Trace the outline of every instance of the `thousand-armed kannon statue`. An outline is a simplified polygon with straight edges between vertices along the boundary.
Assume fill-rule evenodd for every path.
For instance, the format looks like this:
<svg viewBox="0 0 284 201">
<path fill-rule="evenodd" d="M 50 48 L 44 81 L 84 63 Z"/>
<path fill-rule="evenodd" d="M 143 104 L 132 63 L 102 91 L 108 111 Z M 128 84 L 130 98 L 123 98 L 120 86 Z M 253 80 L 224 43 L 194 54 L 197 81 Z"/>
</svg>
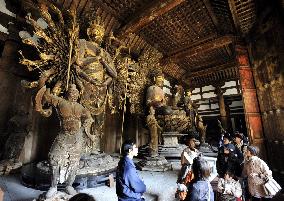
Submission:
<svg viewBox="0 0 284 201">
<path fill-rule="evenodd" d="M 60 131 L 51 148 L 49 154 L 49 164 L 51 165 L 52 177 L 51 187 L 46 196 L 51 197 L 56 193 L 57 189 L 56 187 L 58 182 L 66 182 L 66 189 L 67 193 L 72 194 L 75 192 L 71 185 L 73 182 L 77 173 L 85 167 L 86 163 L 79 164 L 80 158 L 84 152 L 98 153 L 100 150 L 100 142 L 103 132 L 105 108 L 107 101 L 112 110 L 112 97 L 109 88 L 117 74 L 113 62 L 113 58 L 101 46 L 105 30 L 98 17 L 91 21 L 89 28 L 86 30 L 89 40 L 79 39 L 79 25 L 74 10 L 63 12 L 52 4 L 47 5 L 42 1 L 39 2 L 39 11 L 42 19 L 46 22 L 47 26 L 42 26 L 29 15 L 27 19 L 38 39 L 34 40 L 30 37 L 22 38 L 24 43 L 31 46 L 38 52 L 39 60 L 31 60 L 24 57 L 24 53 L 20 51 L 22 58 L 19 62 L 27 67 L 30 71 L 34 72 L 34 76 L 40 74 L 38 80 L 32 81 L 22 80 L 22 86 L 29 88 L 36 88 L 35 100 L 36 110 L 46 117 L 51 116 L 53 106 L 56 110 L 60 121 Z M 93 167 L 97 171 L 105 169 L 97 164 L 88 163 L 88 165 Z M 117 161 L 113 159 L 114 163 L 108 159 L 109 164 L 104 165 L 117 164 Z M 96 171 L 88 169 L 88 174 Z M 45 105 L 49 105 L 49 108 L 44 109 Z M 86 172 L 80 173 L 87 174 Z"/>
</svg>

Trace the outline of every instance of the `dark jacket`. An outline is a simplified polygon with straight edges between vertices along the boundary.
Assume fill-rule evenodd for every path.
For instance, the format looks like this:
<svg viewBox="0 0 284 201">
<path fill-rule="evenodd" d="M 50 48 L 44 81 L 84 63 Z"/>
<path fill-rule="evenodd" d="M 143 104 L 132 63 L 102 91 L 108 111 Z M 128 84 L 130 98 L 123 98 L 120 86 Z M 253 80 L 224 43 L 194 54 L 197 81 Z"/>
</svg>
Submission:
<svg viewBox="0 0 284 201">
<path fill-rule="evenodd" d="M 116 181 L 116 192 L 118 197 L 118 201 L 138 201 L 142 200 L 141 198 L 142 194 L 146 191 L 146 187 L 144 183 L 139 177 L 136 171 L 135 164 L 134 166 L 133 160 L 125 156 L 126 157 L 122 157 L 118 164 L 117 170 Z"/>
<path fill-rule="evenodd" d="M 222 152 L 219 152 L 217 158 L 216 166 L 219 177 L 221 177 L 223 178 L 225 173 L 228 169 L 230 171 L 235 175 L 236 173 L 236 168 L 238 167 L 239 163 L 238 159 L 234 153 L 235 152 L 231 152 L 227 155 Z"/>
<path fill-rule="evenodd" d="M 186 201 L 208 201 L 208 200 L 210 196 L 210 201 L 214 201 L 214 195 L 213 190 L 211 185 L 208 181 L 198 180 L 200 181 L 193 182 L 188 188 L 188 194 L 186 198 Z"/>
<path fill-rule="evenodd" d="M 237 155 L 238 163 L 236 168 L 236 172 L 235 173 L 237 177 L 241 177 L 242 172 L 243 168 L 244 156 L 244 147 L 247 145 L 242 145 L 239 149 L 237 145 L 235 145 L 236 148 L 235 153 L 236 157 Z"/>
</svg>

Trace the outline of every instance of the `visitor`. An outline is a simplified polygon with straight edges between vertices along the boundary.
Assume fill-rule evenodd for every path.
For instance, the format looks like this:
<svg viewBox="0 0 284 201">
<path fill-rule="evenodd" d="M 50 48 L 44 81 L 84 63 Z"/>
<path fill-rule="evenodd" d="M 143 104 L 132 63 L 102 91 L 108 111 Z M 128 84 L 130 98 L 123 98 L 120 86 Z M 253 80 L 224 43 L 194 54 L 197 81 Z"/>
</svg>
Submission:
<svg viewBox="0 0 284 201">
<path fill-rule="evenodd" d="M 219 178 L 218 183 L 218 187 L 217 191 L 221 194 L 220 197 L 219 201 L 240 201 L 241 199 L 242 193 L 242 189 L 241 185 L 239 181 L 234 180 L 234 175 L 232 172 L 228 171 L 227 170 L 223 178 Z"/>
<path fill-rule="evenodd" d="M 245 153 L 245 160 L 243 172 L 243 176 L 248 178 L 248 188 L 251 195 L 251 201 L 258 201 L 271 200 L 271 196 L 267 194 L 265 190 L 264 185 L 269 178 L 272 178 L 272 173 L 267 164 L 261 159 L 257 156 L 258 154 L 258 148 L 254 146 L 249 146 L 248 145 L 247 150 Z"/>
<path fill-rule="evenodd" d="M 244 155 L 245 150 L 246 152 L 247 145 L 243 143 L 243 139 L 244 137 L 242 133 L 236 132 L 235 135 L 234 143 L 235 147 L 235 153 L 237 157 L 238 161 L 238 163 L 236 167 L 236 171 L 235 174 L 237 177 L 241 177 L 243 167 Z"/>
<path fill-rule="evenodd" d="M 85 193 L 80 193 L 73 196 L 73 197 L 68 200 L 71 201 L 95 201 L 95 199 L 93 198 L 94 197 Z"/>
<path fill-rule="evenodd" d="M 188 147 L 184 149 L 181 155 L 181 164 L 182 168 L 181 169 L 181 173 L 184 173 L 181 176 L 183 175 L 186 176 L 185 172 L 186 168 L 187 170 L 191 170 L 191 166 L 193 163 L 193 159 L 197 157 L 200 153 L 195 147 L 196 147 L 196 141 L 197 141 L 194 135 L 189 135 L 186 140 L 186 144 Z"/>
<path fill-rule="evenodd" d="M 194 176 L 193 177 L 192 168 L 193 160 L 201 153 L 195 148 L 196 144 L 195 144 L 197 140 L 196 141 L 195 135 L 188 135 L 186 139 L 186 144 L 188 147 L 184 149 L 181 155 L 181 169 L 179 173 L 177 183 L 178 183 L 177 196 L 180 200 L 184 200 L 186 196 L 187 193 L 186 188 L 192 180 Z"/>
<path fill-rule="evenodd" d="M 225 172 L 228 170 L 234 173 L 235 175 L 236 168 L 239 163 L 238 160 L 237 156 L 235 154 L 235 147 L 232 143 L 231 145 L 231 139 L 229 134 L 227 132 L 224 136 L 224 145 L 219 149 L 217 159 L 216 165 L 218 176 L 219 174 L 219 178 L 224 178 Z"/>
<path fill-rule="evenodd" d="M 133 162 L 133 157 L 138 155 L 138 149 L 133 141 L 129 140 L 125 142 L 124 142 L 121 149 L 122 157 L 119 162 L 118 164 L 116 178 L 116 193 L 118 197 L 118 201 L 144 201 L 143 194 L 146 190 L 146 186 L 142 180 L 139 177 L 136 170 L 135 166 Z"/>
<path fill-rule="evenodd" d="M 209 179 L 211 172 L 211 168 L 209 164 L 205 159 L 200 156 L 198 157 L 197 157 L 193 160 L 192 169 L 194 175 L 194 179 L 193 180 L 190 184 L 188 188 L 188 191 L 187 196 L 185 200 L 188 201 L 214 201 L 214 195 L 212 187 L 208 179 Z"/>
</svg>

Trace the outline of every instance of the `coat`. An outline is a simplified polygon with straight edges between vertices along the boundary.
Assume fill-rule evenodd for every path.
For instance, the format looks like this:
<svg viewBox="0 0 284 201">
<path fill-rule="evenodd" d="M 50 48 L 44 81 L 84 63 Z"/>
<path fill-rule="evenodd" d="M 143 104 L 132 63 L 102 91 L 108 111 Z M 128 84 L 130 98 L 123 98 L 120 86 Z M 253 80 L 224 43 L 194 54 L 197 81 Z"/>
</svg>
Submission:
<svg viewBox="0 0 284 201">
<path fill-rule="evenodd" d="M 217 171 L 219 175 L 219 177 L 224 177 L 225 172 L 228 170 L 230 170 L 234 175 L 236 172 L 236 167 L 238 167 L 239 162 L 237 157 L 233 154 L 235 153 L 231 153 L 227 155 L 223 153 L 219 153 L 217 157 L 217 160 L 216 165 Z"/>
<path fill-rule="evenodd" d="M 188 188 L 188 193 L 186 199 L 186 201 L 206 201 L 211 200 L 209 201 L 214 201 L 214 193 L 211 184 L 206 180 L 200 180 L 193 182 Z"/>
<path fill-rule="evenodd" d="M 143 200 L 141 197 L 146 190 L 146 186 L 142 180 L 139 177 L 136 170 L 133 160 L 126 156 L 122 157 L 118 164 L 117 170 L 116 181 L 116 192 L 118 197 L 118 201 L 138 201 Z"/>
<path fill-rule="evenodd" d="M 244 164 L 243 175 L 248 177 L 248 185 L 250 194 L 254 197 L 260 198 L 263 197 L 269 197 L 266 193 L 264 187 L 265 182 L 267 178 L 272 178 L 272 172 L 267 165 L 263 160 L 256 156 L 252 156 L 250 159 L 246 159 Z"/>
</svg>

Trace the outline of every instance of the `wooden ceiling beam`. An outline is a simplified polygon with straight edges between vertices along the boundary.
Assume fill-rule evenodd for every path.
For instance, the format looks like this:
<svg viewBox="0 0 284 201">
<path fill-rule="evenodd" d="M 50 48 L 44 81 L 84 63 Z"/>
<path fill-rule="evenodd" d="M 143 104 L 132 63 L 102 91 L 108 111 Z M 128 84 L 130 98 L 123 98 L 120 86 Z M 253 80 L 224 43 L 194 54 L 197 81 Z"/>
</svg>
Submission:
<svg viewBox="0 0 284 201">
<path fill-rule="evenodd" d="M 210 84 L 215 84 L 221 81 L 231 80 L 234 79 L 238 79 L 239 75 L 238 73 L 238 69 L 236 61 L 233 61 L 208 69 L 193 73 L 188 73 L 183 76 L 182 81 L 192 86 L 200 86 L 205 84 L 203 83 Z"/>
<path fill-rule="evenodd" d="M 190 77 L 192 77 L 204 75 L 209 74 L 220 71 L 224 70 L 228 68 L 236 67 L 237 66 L 236 61 L 232 61 L 221 65 L 206 69 L 203 70 L 190 73 L 189 74 Z"/>
<path fill-rule="evenodd" d="M 236 37 L 231 35 L 226 35 L 228 36 L 222 36 L 213 40 L 209 42 L 197 45 L 193 47 L 187 48 L 185 48 L 181 51 L 167 57 L 162 58 L 161 60 L 161 64 L 164 65 L 168 63 L 172 62 L 176 63 L 182 60 L 183 58 L 205 53 L 214 49 L 217 49 L 232 43 L 236 40 Z"/>
<path fill-rule="evenodd" d="M 220 29 L 219 23 L 215 14 L 211 5 L 211 4 L 209 0 L 203 0 L 203 1 L 208 12 L 210 17 L 211 17 L 213 24 L 214 24 L 217 31 L 220 32 L 221 28 Z"/>
<path fill-rule="evenodd" d="M 121 38 L 119 37 L 126 36 L 131 33 L 135 33 L 140 30 L 147 25 L 157 18 L 168 12 L 185 1 L 186 0 L 157 0 L 159 1 L 154 1 L 150 4 L 140 10 L 132 19 L 128 20 L 128 23 L 119 29 L 116 34 L 116 37 Z"/>
</svg>

